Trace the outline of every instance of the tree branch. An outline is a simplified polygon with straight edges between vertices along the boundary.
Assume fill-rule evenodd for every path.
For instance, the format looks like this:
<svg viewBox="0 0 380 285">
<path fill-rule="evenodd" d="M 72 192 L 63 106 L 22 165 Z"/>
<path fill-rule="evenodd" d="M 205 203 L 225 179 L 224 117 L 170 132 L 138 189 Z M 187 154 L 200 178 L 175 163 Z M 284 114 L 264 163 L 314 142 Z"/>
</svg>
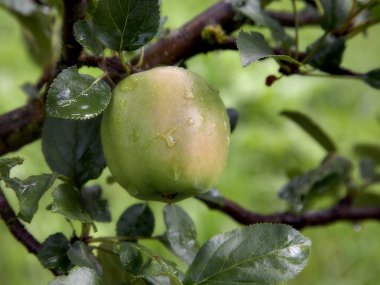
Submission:
<svg viewBox="0 0 380 285">
<path fill-rule="evenodd" d="M 16 215 L 7 201 L 5 195 L 0 187 L 0 215 L 6 225 L 14 237 L 32 254 L 37 255 L 38 251 L 42 248 L 42 245 L 26 230 L 24 226 L 19 220 Z M 49 270 L 56 276 L 59 274 L 56 271 L 52 269 Z"/>
<path fill-rule="evenodd" d="M 317 226 L 324 225 L 339 221 L 347 221 L 354 222 L 371 219 L 374 220 L 380 220 L 380 208 L 354 208 L 344 203 L 340 203 L 330 209 L 313 212 L 308 212 L 298 215 L 288 212 L 276 213 L 264 215 L 253 212 L 243 208 L 234 202 L 224 198 L 219 202 L 213 202 L 209 200 L 198 197 L 196 197 L 211 209 L 217 210 L 229 216 L 239 223 L 246 225 L 261 223 L 282 223 L 287 224 L 297 229 L 300 229 L 311 226 Z"/>
<path fill-rule="evenodd" d="M 62 48 L 61 55 L 60 59 L 57 64 L 57 70 L 56 74 L 67 67 L 75 65 L 77 60 L 81 53 L 83 48 L 76 40 L 74 36 L 74 32 L 73 27 L 75 22 L 79 20 L 84 18 L 87 8 L 87 0 L 63 0 L 64 10 L 63 16 L 62 39 Z"/>
</svg>

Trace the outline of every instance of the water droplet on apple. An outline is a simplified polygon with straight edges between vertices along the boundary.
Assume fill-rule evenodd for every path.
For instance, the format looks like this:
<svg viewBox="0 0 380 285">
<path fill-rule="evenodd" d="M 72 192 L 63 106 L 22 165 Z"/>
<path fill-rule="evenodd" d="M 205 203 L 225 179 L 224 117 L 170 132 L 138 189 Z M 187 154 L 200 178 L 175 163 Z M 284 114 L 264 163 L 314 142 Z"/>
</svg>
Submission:
<svg viewBox="0 0 380 285">
<path fill-rule="evenodd" d="M 187 125 L 192 126 L 194 125 L 194 119 L 192 118 L 188 118 L 187 123 Z"/>
</svg>

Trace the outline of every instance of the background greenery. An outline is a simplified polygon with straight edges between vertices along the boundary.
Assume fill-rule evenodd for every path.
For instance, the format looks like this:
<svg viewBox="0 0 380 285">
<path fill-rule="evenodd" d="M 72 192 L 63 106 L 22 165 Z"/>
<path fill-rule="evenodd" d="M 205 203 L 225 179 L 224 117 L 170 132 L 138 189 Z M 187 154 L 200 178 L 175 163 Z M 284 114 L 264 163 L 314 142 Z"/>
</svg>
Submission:
<svg viewBox="0 0 380 285">
<path fill-rule="evenodd" d="M 295 125 L 278 114 L 285 109 L 297 110 L 307 113 L 323 127 L 338 144 L 341 154 L 355 159 L 352 150 L 354 142 L 368 142 L 377 143 L 380 136 L 380 124 L 379 91 L 371 88 L 359 81 L 323 78 L 290 77 L 282 79 L 269 88 L 264 85 L 267 74 L 277 74 L 277 65 L 270 60 L 255 63 L 246 68 L 241 67 L 238 52 L 224 51 L 198 56 L 187 62 L 188 68 L 200 74 L 219 89 L 226 106 L 236 108 L 240 114 L 240 121 L 232 137 L 229 161 L 223 177 L 217 187 L 223 195 L 254 211 L 265 213 L 285 210 L 285 204 L 277 198 L 277 192 L 288 179 L 287 173 L 291 171 L 305 171 L 318 165 L 324 154 L 323 150 Z M 311 228 L 302 231 L 313 243 L 309 264 L 299 276 L 287 284 L 343 284 L 347 285 L 366 284 L 375 284 L 380 274 L 380 245 L 378 237 L 380 233 L 380 224 L 374 221 L 357 224 L 343 222 L 327 226 Z M 15 19 L 0 9 L 0 98 L 0 112 L 4 113 L 24 104 L 27 98 L 19 86 L 27 82 L 35 82 L 41 71 L 29 58 L 23 43 L 20 29 Z M 42 268 L 35 256 L 29 254 L 9 233 L 4 224 L 0 221 L 0 280 L 3 285 L 24 284 L 45 284 L 53 278 L 48 271 Z M 350 41 L 342 65 L 363 72 L 380 67 L 380 26 Z M 193 198 L 179 203 L 194 218 L 198 232 L 198 239 L 201 244 L 215 234 L 241 226 L 225 216 L 209 210 Z M 61 231 L 69 236 L 74 228 L 61 216 L 47 213 L 44 209 L 50 202 L 49 192 L 40 203 L 41 210 L 27 227 L 36 238 L 42 241 L 50 234 Z M 162 15 L 168 15 L 167 25 L 174 28 L 184 23 L 216 1 L 206 0 L 199 1 L 191 0 L 163 0 Z M 39 141 L 24 148 L 16 154 L 26 159 L 24 164 L 13 170 L 12 175 L 23 177 L 49 171 L 40 151 L 41 145 Z M 103 183 L 105 196 L 108 200 L 115 220 L 127 206 L 137 202 L 118 186 L 105 184 L 109 172 L 105 171 L 100 180 L 92 183 Z M 318 28 L 302 28 L 300 46 L 304 46 L 320 33 Z M 156 234 L 163 233 L 162 203 L 150 203 L 156 214 Z M 114 235 L 114 223 L 108 224 L 99 224 L 97 236 Z M 171 255 L 156 242 L 145 242 L 150 246 L 154 246 L 158 254 Z M 4 189 L 15 210 L 17 206 L 13 191 Z"/>
</svg>

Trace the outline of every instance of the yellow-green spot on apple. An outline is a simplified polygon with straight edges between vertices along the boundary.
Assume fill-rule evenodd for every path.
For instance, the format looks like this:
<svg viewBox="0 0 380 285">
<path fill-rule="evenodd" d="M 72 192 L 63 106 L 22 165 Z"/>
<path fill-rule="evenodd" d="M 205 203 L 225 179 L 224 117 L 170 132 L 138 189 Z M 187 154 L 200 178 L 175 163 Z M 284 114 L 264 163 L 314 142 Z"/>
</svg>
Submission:
<svg viewBox="0 0 380 285">
<path fill-rule="evenodd" d="M 101 131 L 102 143 L 106 160 L 111 173 L 117 182 L 133 196 L 139 199 L 161 201 L 170 203 L 184 199 L 204 192 L 216 184 L 226 163 L 230 138 L 230 132 L 228 115 L 217 91 L 198 75 L 185 69 L 177 67 L 160 67 L 131 75 L 119 83 L 114 90 L 111 101 L 103 115 Z"/>
</svg>

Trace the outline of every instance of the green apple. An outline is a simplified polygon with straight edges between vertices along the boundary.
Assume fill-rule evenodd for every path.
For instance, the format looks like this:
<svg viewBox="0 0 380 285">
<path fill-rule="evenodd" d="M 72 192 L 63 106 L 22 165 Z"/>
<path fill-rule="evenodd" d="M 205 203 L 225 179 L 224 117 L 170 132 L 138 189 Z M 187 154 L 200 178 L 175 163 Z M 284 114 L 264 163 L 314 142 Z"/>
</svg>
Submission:
<svg viewBox="0 0 380 285">
<path fill-rule="evenodd" d="M 117 182 L 133 196 L 139 199 L 161 201 L 170 203 L 205 192 L 217 183 L 226 163 L 230 138 L 230 129 L 228 115 L 217 91 L 198 75 L 182 68 L 169 66 L 156 68 L 129 76 L 118 84 L 114 90 L 110 104 L 105 111 L 102 120 L 101 133 L 102 143 L 106 160 L 111 173 Z"/>
</svg>

